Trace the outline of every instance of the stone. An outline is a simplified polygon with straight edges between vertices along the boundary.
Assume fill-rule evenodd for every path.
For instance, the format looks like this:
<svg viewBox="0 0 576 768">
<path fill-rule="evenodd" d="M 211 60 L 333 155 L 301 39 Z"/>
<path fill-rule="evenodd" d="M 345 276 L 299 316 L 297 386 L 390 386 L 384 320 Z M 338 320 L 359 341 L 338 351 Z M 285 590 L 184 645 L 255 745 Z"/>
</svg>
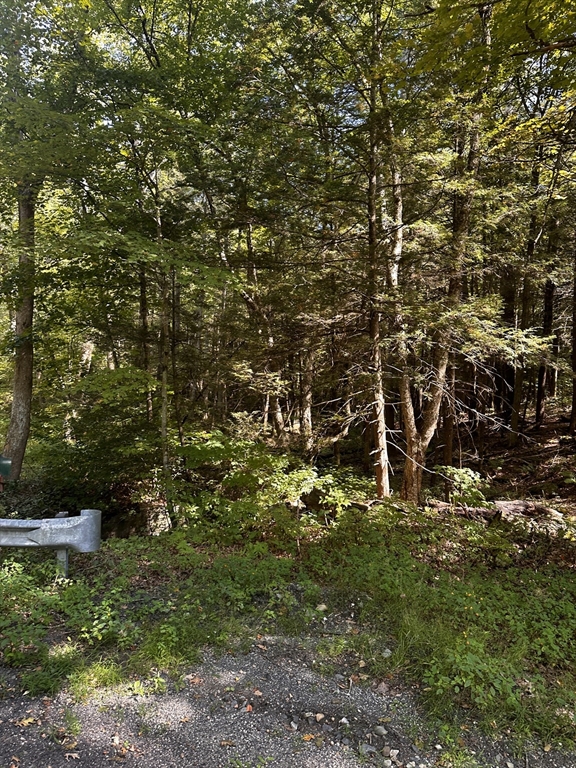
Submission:
<svg viewBox="0 0 576 768">
<path fill-rule="evenodd" d="M 373 730 L 375 735 L 382 737 L 386 736 L 388 732 L 387 731 L 382 725 L 377 725 Z"/>
<path fill-rule="evenodd" d="M 325 719 L 325 715 L 322 713 L 317 713 L 315 716 L 316 722 L 318 722 L 318 723 Z"/>
<path fill-rule="evenodd" d="M 359 753 L 364 756 L 365 756 L 372 753 L 376 753 L 377 751 L 375 747 L 367 743 L 362 743 L 359 747 Z"/>
<path fill-rule="evenodd" d="M 348 726 L 349 724 L 349 720 L 346 718 L 344 717 L 338 722 L 342 725 Z"/>
</svg>

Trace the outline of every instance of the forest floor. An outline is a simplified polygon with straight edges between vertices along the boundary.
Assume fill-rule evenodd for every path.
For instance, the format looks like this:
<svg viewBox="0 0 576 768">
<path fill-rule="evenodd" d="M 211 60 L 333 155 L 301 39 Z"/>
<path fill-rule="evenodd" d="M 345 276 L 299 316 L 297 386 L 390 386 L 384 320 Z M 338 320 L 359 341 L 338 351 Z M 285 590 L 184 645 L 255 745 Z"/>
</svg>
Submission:
<svg viewBox="0 0 576 768">
<path fill-rule="evenodd" d="M 555 413 L 540 427 L 528 426 L 513 449 L 508 443 L 508 433 L 495 433 L 487 438 L 481 457 L 475 445 L 465 447 L 462 452 L 462 465 L 479 470 L 489 484 L 488 499 L 532 499 L 554 508 L 568 516 L 576 515 L 576 436 L 570 434 L 568 418 L 560 413 Z"/>
</svg>

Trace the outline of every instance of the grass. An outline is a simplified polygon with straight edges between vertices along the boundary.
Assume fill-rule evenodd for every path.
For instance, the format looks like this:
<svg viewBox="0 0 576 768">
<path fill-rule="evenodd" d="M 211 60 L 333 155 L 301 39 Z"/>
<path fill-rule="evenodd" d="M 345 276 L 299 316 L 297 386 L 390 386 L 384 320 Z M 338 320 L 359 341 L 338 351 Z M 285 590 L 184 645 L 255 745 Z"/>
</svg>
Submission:
<svg viewBox="0 0 576 768">
<path fill-rule="evenodd" d="M 226 650 L 263 631 L 322 635 L 322 628 L 337 615 L 342 634 L 324 636 L 317 648 L 319 670 L 347 669 L 361 681 L 400 675 L 418 684 L 430 713 L 447 727 L 468 715 L 488 729 L 510 729 L 518 738 L 529 737 L 571 745 L 576 707 L 576 585 L 573 575 L 576 553 L 570 530 L 554 538 L 502 523 L 488 527 L 479 522 L 388 504 L 364 513 L 350 506 L 324 525 L 300 526 L 298 550 L 292 540 L 253 540 L 248 544 L 198 545 L 198 530 L 181 529 L 156 537 L 108 541 L 96 555 L 74 557 L 72 581 L 58 581 L 50 558 L 18 551 L 3 555 L 0 564 L 0 651 L 3 663 L 22 668 L 21 685 L 31 693 L 52 692 L 66 684 L 77 699 L 85 699 L 94 688 L 123 685 L 144 691 L 161 690 L 167 685 L 158 670 L 169 671 L 176 681 L 184 665 L 198 660 L 204 645 Z M 450 765 L 473 766 L 473 759 L 455 743 Z"/>
</svg>

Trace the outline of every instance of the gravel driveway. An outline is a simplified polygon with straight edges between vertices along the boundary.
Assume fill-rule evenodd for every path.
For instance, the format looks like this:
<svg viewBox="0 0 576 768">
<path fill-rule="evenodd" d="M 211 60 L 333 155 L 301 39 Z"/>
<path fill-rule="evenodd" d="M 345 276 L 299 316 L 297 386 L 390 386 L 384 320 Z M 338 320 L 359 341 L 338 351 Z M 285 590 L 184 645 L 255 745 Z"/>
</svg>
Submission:
<svg viewBox="0 0 576 768">
<path fill-rule="evenodd" d="M 0 701 L 0 768 L 61 768 L 71 765 L 102 768 L 115 764 L 145 768 L 166 768 L 188 766 L 195 768 L 262 768 L 267 765 L 283 768 L 349 768 L 369 764 L 394 768 L 428 768 L 434 764 L 465 768 L 576 768 L 576 757 L 536 748 L 517 757 L 503 741 L 491 741 L 465 731 L 467 762 L 453 763 L 447 758 L 449 745 L 434 743 L 418 710 L 416 692 L 408 688 L 392 689 L 386 681 L 364 687 L 339 674 L 327 677 L 316 674 L 313 643 L 294 638 L 259 637 L 247 654 L 206 655 L 204 662 L 189 670 L 177 684 L 168 681 L 165 693 L 148 693 L 143 686 L 140 691 L 100 691 L 80 704 L 64 691 L 52 699 L 34 698 L 18 693 L 15 671 L 0 668 L 5 694 Z"/>
</svg>

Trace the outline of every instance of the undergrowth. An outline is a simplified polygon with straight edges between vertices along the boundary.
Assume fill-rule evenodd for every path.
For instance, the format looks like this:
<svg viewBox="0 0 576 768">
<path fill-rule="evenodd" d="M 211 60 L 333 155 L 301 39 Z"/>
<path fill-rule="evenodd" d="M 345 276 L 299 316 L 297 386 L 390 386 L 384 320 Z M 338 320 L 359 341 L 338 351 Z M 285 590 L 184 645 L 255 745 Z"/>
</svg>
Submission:
<svg viewBox="0 0 576 768">
<path fill-rule="evenodd" d="M 468 712 L 488 729 L 510 728 L 517 736 L 571 744 L 576 708 L 576 584 L 573 577 L 575 551 L 569 530 L 553 537 L 501 522 L 491 525 L 389 503 L 363 509 L 353 506 L 360 487 L 345 495 L 346 478 L 333 477 L 317 484 L 324 493 L 315 513 L 286 505 L 278 523 L 262 514 L 250 517 L 248 541 L 237 517 L 224 532 L 222 516 L 194 514 L 190 524 L 156 537 L 108 540 L 97 554 L 74 556 L 71 580 L 59 580 L 49 554 L 4 551 L 0 564 L 0 653 L 3 664 L 21 668 L 22 687 L 32 693 L 53 692 L 65 684 L 80 699 L 96 687 L 121 684 L 138 692 L 162 690 L 166 680 L 158 672 L 172 672 L 176 681 L 184 665 L 198 660 L 204 646 L 223 649 L 252 642 L 258 633 L 277 631 L 296 634 L 320 632 L 327 622 L 339 621 L 345 633 L 321 643 L 317 652 L 329 670 L 332 661 L 348 657 L 361 661 L 362 681 L 399 674 L 419 684 L 429 711 L 446 724 Z M 226 495 L 213 488 L 214 505 L 226 503 Z M 248 494 L 254 503 L 255 494 L 273 493 L 262 484 Z M 285 483 L 292 494 L 295 477 Z"/>
</svg>

